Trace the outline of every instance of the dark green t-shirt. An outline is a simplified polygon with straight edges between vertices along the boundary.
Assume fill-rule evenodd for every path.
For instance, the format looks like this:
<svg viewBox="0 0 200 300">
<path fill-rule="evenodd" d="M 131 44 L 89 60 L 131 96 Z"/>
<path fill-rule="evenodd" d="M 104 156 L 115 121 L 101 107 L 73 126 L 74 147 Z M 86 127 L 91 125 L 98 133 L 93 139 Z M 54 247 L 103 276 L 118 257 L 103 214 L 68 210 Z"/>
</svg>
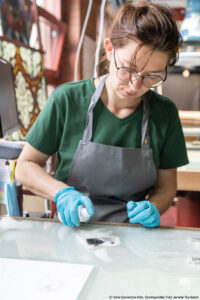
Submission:
<svg viewBox="0 0 200 300">
<path fill-rule="evenodd" d="M 66 83 L 56 88 L 45 105 L 36 121 L 25 138 L 27 142 L 40 151 L 48 155 L 57 152 L 56 161 L 55 177 L 59 180 L 66 181 L 73 158 L 79 142 L 82 138 L 85 126 L 87 111 L 93 94 L 95 90 L 93 79 L 89 79 L 76 82 Z M 176 106 L 172 101 L 150 90 L 147 93 L 149 97 L 150 117 L 149 125 L 150 135 L 150 144 L 153 151 L 153 157 L 157 169 L 166 169 L 175 168 L 187 164 L 188 162 L 184 138 L 181 125 Z M 135 148 L 141 148 L 141 128 L 143 109 L 142 103 L 138 106 L 136 110 L 126 117 L 122 119 L 120 119 L 110 112 L 99 98 L 99 100 L 94 109 L 93 118 L 93 134 L 92 141 L 97 143 L 122 147 Z"/>
</svg>

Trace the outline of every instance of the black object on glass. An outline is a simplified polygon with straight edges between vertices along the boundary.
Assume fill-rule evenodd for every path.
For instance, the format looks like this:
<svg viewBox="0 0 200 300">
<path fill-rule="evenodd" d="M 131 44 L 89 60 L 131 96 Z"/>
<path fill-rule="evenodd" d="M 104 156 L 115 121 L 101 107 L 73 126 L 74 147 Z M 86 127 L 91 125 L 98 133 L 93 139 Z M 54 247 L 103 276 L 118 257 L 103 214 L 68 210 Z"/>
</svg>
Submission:
<svg viewBox="0 0 200 300">
<path fill-rule="evenodd" d="M 99 246 L 99 245 L 104 243 L 107 242 L 110 244 L 114 244 L 114 242 L 111 238 L 107 238 L 108 237 L 104 238 L 100 238 L 102 239 L 98 238 L 90 238 L 86 239 L 88 245 Z"/>
</svg>

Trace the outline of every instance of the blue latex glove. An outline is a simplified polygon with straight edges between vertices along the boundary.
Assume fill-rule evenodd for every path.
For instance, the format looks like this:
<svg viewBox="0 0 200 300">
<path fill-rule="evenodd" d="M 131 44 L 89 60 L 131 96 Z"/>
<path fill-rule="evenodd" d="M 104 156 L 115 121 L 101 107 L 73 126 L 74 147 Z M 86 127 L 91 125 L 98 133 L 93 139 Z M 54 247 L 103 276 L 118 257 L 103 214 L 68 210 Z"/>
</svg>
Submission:
<svg viewBox="0 0 200 300">
<path fill-rule="evenodd" d="M 81 205 L 85 206 L 90 217 L 87 222 L 91 219 L 94 213 L 94 210 L 92 202 L 90 198 L 84 195 L 79 192 L 73 187 L 66 187 L 58 192 L 55 196 L 55 198 L 54 198 L 59 215 L 60 214 L 63 224 L 67 225 L 71 227 L 76 226 L 80 226 L 80 222 L 78 214 L 78 206 Z"/>
<path fill-rule="evenodd" d="M 158 227 L 160 224 L 160 215 L 156 206 L 149 201 L 144 200 L 144 201 L 135 202 L 133 201 L 129 201 L 127 204 L 128 217 L 130 218 L 130 223 L 141 224 L 146 227 Z"/>
</svg>

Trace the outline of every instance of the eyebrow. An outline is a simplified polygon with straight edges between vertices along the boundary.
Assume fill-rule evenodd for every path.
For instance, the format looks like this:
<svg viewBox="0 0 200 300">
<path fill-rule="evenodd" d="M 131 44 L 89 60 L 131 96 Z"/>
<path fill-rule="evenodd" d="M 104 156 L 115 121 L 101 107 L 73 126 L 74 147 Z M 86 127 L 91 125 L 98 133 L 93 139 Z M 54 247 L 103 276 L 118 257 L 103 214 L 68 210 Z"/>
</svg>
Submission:
<svg viewBox="0 0 200 300">
<path fill-rule="evenodd" d="M 148 74 L 153 73 L 162 73 L 165 71 L 163 70 L 156 70 L 152 71 L 149 71 L 144 73 L 150 73 Z M 123 62 L 119 60 L 122 64 L 125 63 L 130 64 L 130 61 L 129 61 L 125 59 L 123 59 Z M 137 66 L 135 65 L 133 65 L 132 68 L 136 68 L 137 70 Z"/>
<path fill-rule="evenodd" d="M 149 71 L 146 73 L 161 73 L 165 71 L 163 70 L 157 70 L 153 71 Z"/>
<path fill-rule="evenodd" d="M 154 73 L 162 73 L 165 71 L 163 70 L 152 70 L 144 72 L 144 74 L 148 74 L 149 72 L 149 74 Z M 137 72 L 137 66 L 131 66 L 133 67 L 129 69 L 134 69 L 134 67 Z"/>
<path fill-rule="evenodd" d="M 161 73 L 165 70 L 155 70 L 153 71 L 149 71 L 145 73 Z M 130 61 L 124 59 L 124 63 L 131 64 L 130 63 Z M 135 66 L 137 69 L 137 66 L 133 65 L 132 67 L 134 68 Z M 122 63 L 123 65 L 123 62 L 121 62 Z"/>
<path fill-rule="evenodd" d="M 151 71 L 147 71 L 144 73 L 150 73 L 148 74 L 153 73 L 162 73 L 165 71 L 163 70 L 149 70 Z M 135 69 L 133 68 L 137 69 L 137 67 L 135 66 L 131 66 L 133 67 L 129 69 Z"/>
</svg>

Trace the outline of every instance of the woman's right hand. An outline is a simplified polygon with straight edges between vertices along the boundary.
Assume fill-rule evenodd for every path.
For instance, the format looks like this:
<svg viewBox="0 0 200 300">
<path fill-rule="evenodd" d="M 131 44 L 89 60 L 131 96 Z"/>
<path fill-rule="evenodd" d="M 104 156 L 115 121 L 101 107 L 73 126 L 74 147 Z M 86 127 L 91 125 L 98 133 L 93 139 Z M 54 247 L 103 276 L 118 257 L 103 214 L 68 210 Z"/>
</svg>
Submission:
<svg viewBox="0 0 200 300">
<path fill-rule="evenodd" d="M 55 198 L 54 198 L 59 215 L 60 214 L 63 224 L 67 225 L 71 227 L 78 226 L 76 227 L 80 226 L 80 222 L 78 213 L 78 209 L 79 205 L 83 205 L 87 210 L 87 211 L 90 216 L 88 220 L 89 221 L 92 217 L 94 214 L 94 210 L 92 202 L 90 198 L 77 191 L 75 188 L 70 186 L 71 187 L 66 187 L 58 192 L 55 196 Z"/>
</svg>

